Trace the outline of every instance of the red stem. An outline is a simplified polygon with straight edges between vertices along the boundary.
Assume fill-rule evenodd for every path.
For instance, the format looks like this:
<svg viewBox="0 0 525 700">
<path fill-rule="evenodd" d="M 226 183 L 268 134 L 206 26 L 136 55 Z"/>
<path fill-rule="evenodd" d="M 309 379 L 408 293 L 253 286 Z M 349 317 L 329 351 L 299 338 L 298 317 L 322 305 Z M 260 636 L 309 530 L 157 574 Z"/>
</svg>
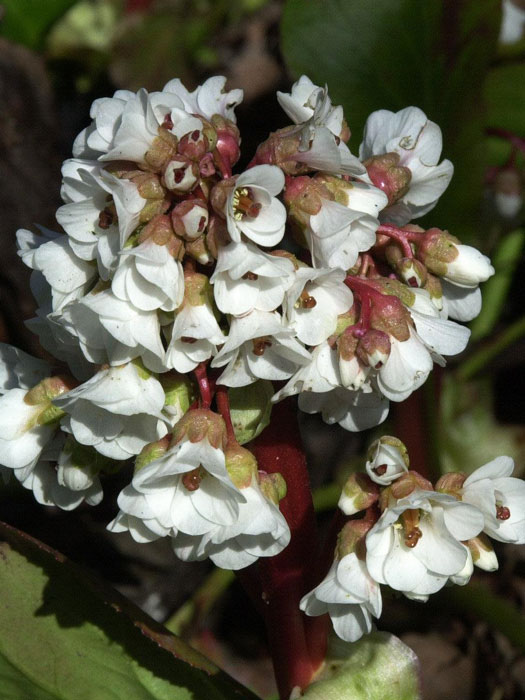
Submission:
<svg viewBox="0 0 525 700">
<path fill-rule="evenodd" d="M 404 253 L 407 258 L 413 258 L 413 252 L 409 242 L 409 240 L 414 238 L 414 232 L 410 232 L 402 230 L 395 226 L 388 224 L 380 225 L 376 232 L 378 234 L 382 234 L 395 240 L 399 243 L 402 248 Z"/>
<path fill-rule="evenodd" d="M 195 368 L 194 372 L 198 383 L 201 399 L 202 408 L 210 408 L 212 400 L 212 390 L 207 375 L 207 362 L 202 362 Z"/>
<path fill-rule="evenodd" d="M 303 595 L 311 589 L 313 569 L 312 563 L 317 555 L 317 532 L 314 511 L 305 459 L 297 422 L 297 410 L 293 399 L 289 398 L 275 406 L 270 424 L 250 447 L 257 459 L 259 468 L 269 473 L 281 472 L 287 484 L 287 495 L 279 505 L 290 527 L 291 539 L 289 544 L 279 555 L 259 560 L 263 597 L 266 604 L 266 624 L 277 683 L 281 699 L 288 700 L 293 687 L 306 688 L 322 659 L 319 649 L 324 648 L 326 632 L 318 623 L 315 629 L 316 639 L 310 644 L 316 658 L 311 657 L 307 636 L 305 615 L 299 610 L 299 602 Z"/>
<path fill-rule="evenodd" d="M 216 388 L 216 394 L 215 396 L 218 410 L 225 422 L 228 440 L 228 443 L 237 442 L 231 418 L 228 391 L 227 387 L 223 385 L 218 385 Z"/>
</svg>

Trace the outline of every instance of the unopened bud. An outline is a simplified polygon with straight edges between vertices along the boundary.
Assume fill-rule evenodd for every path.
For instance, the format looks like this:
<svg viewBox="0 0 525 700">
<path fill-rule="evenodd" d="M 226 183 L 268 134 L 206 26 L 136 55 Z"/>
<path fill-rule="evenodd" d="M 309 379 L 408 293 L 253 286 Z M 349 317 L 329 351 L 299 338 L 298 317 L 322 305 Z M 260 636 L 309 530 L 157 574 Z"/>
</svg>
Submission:
<svg viewBox="0 0 525 700">
<path fill-rule="evenodd" d="M 450 472 L 440 477 L 435 486 L 435 490 L 455 497 L 455 498 L 461 499 L 461 491 L 464 483 L 467 477 L 466 474 L 454 472 Z"/>
<path fill-rule="evenodd" d="M 364 559 L 366 553 L 365 542 L 366 535 L 372 526 L 372 523 L 365 520 L 352 520 L 347 522 L 338 534 L 336 552 L 337 559 L 341 559 L 348 554 L 355 553 L 360 559 Z"/>
<path fill-rule="evenodd" d="M 410 169 L 404 166 L 399 165 L 400 157 L 398 153 L 393 152 L 371 157 L 363 163 L 367 169 L 368 174 L 373 184 L 387 195 L 388 199 L 388 204 L 392 205 L 408 192 L 412 176 Z"/>
<path fill-rule="evenodd" d="M 87 489 L 93 484 L 95 476 L 103 469 L 107 466 L 111 472 L 112 468 L 112 460 L 101 455 L 92 447 L 79 444 L 75 439 L 70 436 L 66 441 L 58 459 L 57 472 L 57 480 L 60 485 L 74 491 L 82 491 Z"/>
<path fill-rule="evenodd" d="M 158 135 L 154 140 L 150 148 L 146 153 L 144 159 L 150 168 L 155 172 L 159 172 L 164 168 L 171 158 L 175 155 L 177 146 L 177 139 L 167 128 L 161 127 L 158 130 Z"/>
<path fill-rule="evenodd" d="M 195 387 L 187 375 L 179 374 L 173 370 L 169 372 L 160 374 L 158 378 L 162 385 L 165 395 L 164 411 L 170 418 L 171 425 L 175 425 L 186 412 L 195 399 Z"/>
<path fill-rule="evenodd" d="M 167 435 L 160 440 L 146 445 L 144 447 L 135 460 L 134 472 L 137 472 L 148 464 L 158 459 L 164 455 L 170 446 L 170 435 Z"/>
<path fill-rule="evenodd" d="M 498 171 L 495 176 L 492 184 L 493 190 L 494 202 L 500 215 L 505 218 L 512 219 L 516 217 L 520 211 L 523 205 L 523 183 L 521 173 L 514 167 L 506 167 Z"/>
<path fill-rule="evenodd" d="M 293 125 L 279 130 L 271 134 L 267 140 L 259 145 L 251 165 L 264 164 L 278 165 L 286 175 L 298 175 L 308 173 L 311 168 L 306 164 L 301 163 L 298 159 L 301 154 L 302 140 L 301 135 L 296 126 Z"/>
<path fill-rule="evenodd" d="M 198 182 L 199 178 L 199 169 L 197 165 L 183 156 L 177 155 L 168 161 L 165 168 L 162 179 L 163 183 L 170 191 L 183 194 L 192 190 Z"/>
<path fill-rule="evenodd" d="M 196 129 L 182 136 L 178 144 L 177 152 L 184 157 L 190 160 L 199 161 L 209 150 L 209 143 L 207 137 L 201 129 Z"/>
<path fill-rule="evenodd" d="M 236 125 L 230 120 L 220 115 L 216 114 L 212 116 L 211 123 L 216 133 L 216 140 L 215 147 L 220 157 L 219 159 L 228 166 L 230 170 L 240 157 L 240 133 Z"/>
<path fill-rule="evenodd" d="M 287 486 L 284 479 L 280 473 L 272 473 L 270 474 L 259 470 L 258 475 L 259 485 L 264 495 L 268 500 L 276 505 L 287 495 Z"/>
<path fill-rule="evenodd" d="M 492 572 L 498 570 L 498 561 L 496 555 L 488 537 L 484 533 L 480 533 L 478 536 L 465 542 L 470 551 L 474 565 L 485 571 Z"/>
<path fill-rule="evenodd" d="M 484 281 L 494 274 L 494 270 L 488 258 L 473 247 L 462 244 L 447 232 L 433 227 L 425 233 L 417 249 L 418 258 L 422 261 L 429 271 L 451 282 L 464 287 L 476 287 L 479 283 Z"/>
<path fill-rule="evenodd" d="M 433 487 L 431 483 L 416 471 L 410 470 L 397 479 L 388 487 L 383 490 L 381 494 L 380 503 L 381 510 L 393 505 L 399 500 L 406 497 L 417 489 L 433 491 Z"/>
<path fill-rule="evenodd" d="M 235 189 L 236 177 L 232 177 L 223 180 L 214 185 L 211 191 L 209 200 L 214 211 L 224 219 L 225 215 L 228 199 L 233 189 Z"/>
<path fill-rule="evenodd" d="M 424 286 L 428 276 L 426 267 L 418 260 L 413 258 L 401 258 L 395 267 L 396 271 L 399 275 L 410 287 L 417 288 L 425 287 Z"/>
<path fill-rule="evenodd" d="M 226 468 L 231 479 L 235 486 L 239 489 L 246 488 L 252 484 L 254 479 L 257 478 L 257 462 L 255 456 L 248 450 L 235 443 L 228 445 L 225 451 Z"/>
<path fill-rule="evenodd" d="M 347 515 L 352 515 L 361 511 L 367 508 L 377 501 L 379 497 L 379 487 L 364 473 L 357 472 L 350 476 L 343 487 L 341 495 L 338 502 L 338 507 Z"/>
<path fill-rule="evenodd" d="M 372 481 L 383 486 L 387 486 L 397 479 L 407 473 L 409 466 L 409 458 L 407 450 L 405 446 L 398 438 L 391 436 L 384 436 L 372 443 L 367 453 L 366 470 Z"/>
<path fill-rule="evenodd" d="M 363 363 L 377 370 L 381 369 L 387 361 L 390 354 L 391 344 L 388 334 L 383 331 L 371 329 L 360 339 L 357 346 L 356 353 L 359 358 Z"/>
<path fill-rule="evenodd" d="M 190 199 L 179 203 L 174 208 L 171 214 L 172 225 L 177 235 L 189 241 L 195 240 L 205 232 L 208 222 L 208 210 L 206 205 L 201 199 Z"/>
<path fill-rule="evenodd" d="M 213 256 L 207 245 L 207 235 L 201 235 L 201 236 L 191 241 L 187 242 L 185 248 L 186 254 L 202 265 L 206 265 L 213 262 Z"/>
<path fill-rule="evenodd" d="M 218 259 L 218 253 L 220 248 L 228 244 L 231 240 L 227 229 L 227 225 L 225 220 L 216 214 L 212 214 L 209 219 L 208 226 L 208 230 L 206 236 L 206 241 L 208 249 L 214 259 Z"/>
<path fill-rule="evenodd" d="M 225 424 L 221 416 L 207 409 L 194 409 L 188 411 L 179 421 L 174 428 L 171 446 L 177 444 L 184 438 L 189 439 L 191 443 L 199 442 L 205 439 L 215 448 L 226 447 L 227 438 Z"/>
</svg>

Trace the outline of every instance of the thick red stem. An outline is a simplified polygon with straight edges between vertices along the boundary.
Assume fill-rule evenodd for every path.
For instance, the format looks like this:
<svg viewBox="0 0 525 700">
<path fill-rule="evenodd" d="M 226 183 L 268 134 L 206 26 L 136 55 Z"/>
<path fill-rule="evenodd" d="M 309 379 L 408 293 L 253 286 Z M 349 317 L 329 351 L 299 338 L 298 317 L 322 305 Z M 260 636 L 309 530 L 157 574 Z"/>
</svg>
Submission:
<svg viewBox="0 0 525 700">
<path fill-rule="evenodd" d="M 225 423 L 228 440 L 228 443 L 237 442 L 231 418 L 229 399 L 226 386 L 222 385 L 218 385 L 216 388 L 216 392 L 215 399 L 216 397 L 217 408 Z"/>
<path fill-rule="evenodd" d="M 297 410 L 292 398 L 277 404 L 273 411 L 271 423 L 250 447 L 257 459 L 259 468 L 269 473 L 281 472 L 287 484 L 287 495 L 279 505 L 290 527 L 291 539 L 289 544 L 278 556 L 259 559 L 263 598 L 266 605 L 266 623 L 271 651 L 280 698 L 288 700 L 293 687 L 306 688 L 321 661 L 320 649 L 324 644 L 326 630 L 318 624 L 315 630 L 317 637 L 312 645 L 315 649 L 315 661 L 311 656 L 307 637 L 305 616 L 299 609 L 300 598 L 312 587 L 313 566 L 318 548 L 316 523 L 306 464 L 297 422 Z"/>
<path fill-rule="evenodd" d="M 201 404 L 202 408 L 209 409 L 212 401 L 212 392 L 209 380 L 207 374 L 207 362 L 202 362 L 195 368 L 194 372 L 198 383 L 201 399 Z"/>
</svg>

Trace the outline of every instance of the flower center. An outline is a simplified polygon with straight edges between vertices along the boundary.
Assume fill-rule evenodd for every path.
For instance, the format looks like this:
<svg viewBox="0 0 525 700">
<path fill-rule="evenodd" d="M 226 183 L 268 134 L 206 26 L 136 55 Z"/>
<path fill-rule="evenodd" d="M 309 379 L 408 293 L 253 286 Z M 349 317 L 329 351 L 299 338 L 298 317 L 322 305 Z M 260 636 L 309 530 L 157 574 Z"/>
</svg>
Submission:
<svg viewBox="0 0 525 700">
<path fill-rule="evenodd" d="M 379 476 L 381 476 L 385 474 L 387 470 L 387 464 L 382 464 L 384 465 L 379 465 L 372 470 Z"/>
<path fill-rule="evenodd" d="M 496 505 L 496 518 L 500 520 L 504 521 L 509 519 L 511 515 L 510 510 L 508 507 L 500 505 Z"/>
<path fill-rule="evenodd" d="M 264 353 L 267 347 L 271 347 L 272 343 L 269 336 L 263 336 L 265 337 L 256 338 L 252 340 L 253 348 L 253 353 L 257 356 L 262 356 Z"/>
<path fill-rule="evenodd" d="M 196 491 L 200 486 L 202 480 L 204 476 L 204 471 L 201 466 L 185 474 L 182 479 L 182 483 L 187 490 L 191 492 Z"/>
<path fill-rule="evenodd" d="M 316 299 L 312 296 L 307 293 L 304 289 L 295 305 L 297 308 L 310 309 L 315 307 L 317 303 Z"/>
<path fill-rule="evenodd" d="M 247 280 L 254 281 L 258 279 L 258 275 L 257 274 L 250 271 L 249 271 L 243 275 L 242 278 L 243 279 Z"/>
<path fill-rule="evenodd" d="M 259 215 L 262 205 L 254 200 L 253 195 L 248 187 L 235 189 L 233 196 L 233 205 L 234 219 L 238 221 L 248 218 L 255 218 Z"/>
<path fill-rule="evenodd" d="M 418 509 L 411 509 L 403 512 L 400 517 L 402 523 L 402 527 L 404 531 L 404 544 L 410 548 L 414 548 L 422 536 L 422 533 L 419 527 L 420 513 Z"/>
</svg>

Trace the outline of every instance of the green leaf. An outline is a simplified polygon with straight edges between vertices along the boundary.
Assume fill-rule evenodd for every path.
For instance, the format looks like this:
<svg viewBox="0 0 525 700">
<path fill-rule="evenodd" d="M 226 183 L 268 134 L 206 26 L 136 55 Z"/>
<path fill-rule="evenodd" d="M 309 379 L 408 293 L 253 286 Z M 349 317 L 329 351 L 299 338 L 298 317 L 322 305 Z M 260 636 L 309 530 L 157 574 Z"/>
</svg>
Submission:
<svg viewBox="0 0 525 700">
<path fill-rule="evenodd" d="M 352 141 L 352 150 L 356 151 L 366 118 L 373 111 L 379 109 L 399 110 L 410 105 L 418 106 L 443 129 L 444 155 L 453 161 L 456 171 L 452 184 L 443 196 L 439 207 L 430 214 L 431 222 L 455 228 L 454 233 L 463 239 L 477 229 L 474 213 L 481 197 L 484 167 L 482 137 L 484 126 L 480 97 L 490 60 L 495 51 L 500 17 L 500 0 L 465 0 L 460 3 L 455 0 L 373 0 L 287 0 L 281 26 L 284 57 L 296 76 L 306 72 L 319 86 L 327 83 L 334 103 L 343 105 L 350 128 L 356 135 Z"/>
<path fill-rule="evenodd" d="M 156 623 L 118 594 L 50 548 L 6 524 L 0 523 L 0 662 L 0 684 L 2 700 L 146 700 L 194 700 L 199 697 L 208 700 L 255 700 L 255 696 L 231 679 L 208 660 Z"/>
<path fill-rule="evenodd" d="M 471 324 L 471 341 L 482 339 L 491 333 L 502 315 L 512 281 L 517 267 L 521 260 L 523 250 L 525 243 L 525 230 L 519 229 L 506 235 L 500 242 L 491 259 L 496 273 L 482 286 L 482 294 L 483 300 L 482 309 L 479 315 Z"/>
<path fill-rule="evenodd" d="M 308 687 L 303 697 L 307 700 L 385 700 L 417 700 L 420 696 L 417 673 L 418 667 L 417 658 L 413 651 L 393 635 L 382 632 L 376 632 L 366 636 L 359 641 L 351 644 L 337 640 L 328 656 L 325 668 L 318 680 Z"/>
<path fill-rule="evenodd" d="M 504 64 L 492 68 L 487 77 L 485 88 L 486 116 L 486 122 L 488 126 L 501 128 L 510 130 L 519 136 L 525 136 L 525 91 L 521 88 L 525 82 L 525 63 L 521 62 L 508 65 Z"/>
<path fill-rule="evenodd" d="M 260 380 L 247 387 L 231 388 L 228 392 L 230 404 L 231 417 L 237 441 L 242 445 L 258 436 L 269 423 L 272 406 L 271 398 L 274 393 L 273 384 L 267 380 Z"/>
<path fill-rule="evenodd" d="M 3 6 L 5 15 L 0 25 L 0 34 L 11 40 L 33 49 L 39 49 L 43 47 L 46 34 L 54 23 L 74 4 L 77 0 L 2 0 L 1 5 Z"/>
</svg>

